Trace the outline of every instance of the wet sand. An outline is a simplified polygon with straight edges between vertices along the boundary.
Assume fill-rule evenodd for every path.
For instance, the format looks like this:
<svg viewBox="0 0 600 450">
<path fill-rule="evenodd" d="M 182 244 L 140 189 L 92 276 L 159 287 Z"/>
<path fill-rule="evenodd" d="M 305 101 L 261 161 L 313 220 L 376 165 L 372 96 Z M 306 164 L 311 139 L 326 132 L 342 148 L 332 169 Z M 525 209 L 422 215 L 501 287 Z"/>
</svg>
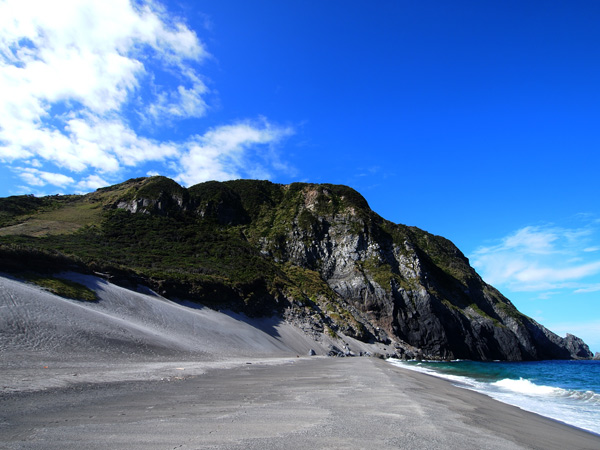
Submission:
<svg viewBox="0 0 600 450">
<path fill-rule="evenodd" d="M 600 436 L 589 433 L 498 402 L 481 394 L 455 387 L 448 381 L 399 368 L 376 358 L 346 358 L 304 357 L 295 359 L 281 359 L 269 363 L 234 361 L 226 368 L 208 368 L 203 374 L 188 376 L 184 370 L 160 380 L 116 382 L 116 374 L 105 383 L 101 374 L 96 383 L 75 383 L 65 387 L 29 392 L 5 392 L 0 395 L 0 449 L 198 449 L 202 448 L 245 449 L 530 449 L 600 449 Z"/>
</svg>

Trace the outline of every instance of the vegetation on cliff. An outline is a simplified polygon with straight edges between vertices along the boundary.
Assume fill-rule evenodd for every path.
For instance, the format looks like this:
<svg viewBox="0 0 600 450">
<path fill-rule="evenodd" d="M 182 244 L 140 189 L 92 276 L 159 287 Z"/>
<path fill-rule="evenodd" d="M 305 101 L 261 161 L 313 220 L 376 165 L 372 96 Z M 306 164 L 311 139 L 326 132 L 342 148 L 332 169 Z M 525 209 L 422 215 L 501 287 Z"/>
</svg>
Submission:
<svg viewBox="0 0 600 450">
<path fill-rule="evenodd" d="M 566 352 L 562 340 L 517 311 L 509 301 L 483 281 L 470 266 L 467 258 L 449 241 L 419 229 L 391 223 L 374 213 L 360 194 L 347 186 L 300 183 L 280 185 L 266 181 L 244 180 L 202 183 L 186 189 L 166 177 L 138 178 L 85 195 L 44 197 L 19 196 L 0 199 L 0 268 L 12 271 L 74 269 L 102 273 L 124 282 L 147 284 L 166 296 L 190 299 L 210 306 L 236 309 L 251 315 L 280 314 L 293 321 L 301 321 L 316 333 L 342 334 L 367 341 L 374 340 L 394 344 L 398 354 L 444 358 L 499 359 L 536 359 L 552 357 L 587 357 L 583 343 Z"/>
</svg>

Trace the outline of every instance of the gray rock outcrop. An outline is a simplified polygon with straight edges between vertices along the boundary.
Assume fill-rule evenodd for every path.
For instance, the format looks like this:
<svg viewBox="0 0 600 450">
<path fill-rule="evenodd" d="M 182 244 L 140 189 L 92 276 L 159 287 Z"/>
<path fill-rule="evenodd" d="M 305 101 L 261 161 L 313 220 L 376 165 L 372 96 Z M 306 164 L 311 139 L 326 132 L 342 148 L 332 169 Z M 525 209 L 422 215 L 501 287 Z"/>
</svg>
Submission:
<svg viewBox="0 0 600 450">
<path fill-rule="evenodd" d="M 248 180 L 221 183 L 213 182 L 203 183 L 185 190 L 171 180 L 161 178 L 151 189 L 145 184 L 133 195 L 116 203 L 115 207 L 135 213 L 175 214 L 179 212 L 226 227 L 236 226 L 243 239 L 252 244 L 263 257 L 284 268 L 303 271 L 299 276 L 315 275 L 324 286 L 313 283 L 301 296 L 271 286 L 268 295 L 287 299 L 291 305 L 283 316 L 317 338 L 322 333 L 341 334 L 359 339 L 386 343 L 394 347 L 397 356 L 444 359 L 519 360 L 590 358 L 592 354 L 584 342 L 572 335 L 561 338 L 518 311 L 510 301 L 490 285 L 486 284 L 470 265 L 468 259 L 448 240 L 416 228 L 390 223 L 374 213 L 360 194 L 345 186 L 295 183 L 287 186 Z M 332 349 L 332 353 L 343 354 L 339 349 Z"/>
<path fill-rule="evenodd" d="M 368 207 L 362 196 L 349 201 L 330 187 L 319 185 L 307 185 L 302 188 L 300 202 L 284 239 L 262 241 L 262 251 L 273 258 L 318 272 L 332 290 L 348 303 L 355 318 L 377 341 L 395 343 L 399 355 L 419 348 L 420 357 L 445 359 L 514 360 L 565 358 L 587 358 L 592 355 L 584 342 L 572 335 L 562 338 L 517 311 L 510 301 L 482 280 L 470 266 L 467 258 L 449 241 L 415 228 L 392 224 L 373 214 L 364 214 Z M 346 205 L 335 209 L 335 203 Z"/>
</svg>

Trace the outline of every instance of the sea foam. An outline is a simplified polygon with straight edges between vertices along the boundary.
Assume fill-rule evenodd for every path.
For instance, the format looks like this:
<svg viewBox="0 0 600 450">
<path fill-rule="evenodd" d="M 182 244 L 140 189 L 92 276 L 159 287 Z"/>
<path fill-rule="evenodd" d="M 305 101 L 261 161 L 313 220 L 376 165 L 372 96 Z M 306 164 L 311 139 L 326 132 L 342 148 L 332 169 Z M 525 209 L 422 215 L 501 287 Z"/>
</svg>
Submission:
<svg viewBox="0 0 600 450">
<path fill-rule="evenodd" d="M 491 379 L 489 369 L 508 369 L 513 371 L 518 368 L 520 363 L 476 363 L 474 370 L 473 362 L 460 363 L 403 361 L 391 359 L 387 360 L 394 365 L 445 379 L 460 387 L 476 391 L 487 395 L 499 401 L 596 433 L 600 435 L 600 394 L 592 390 L 574 389 L 559 387 L 533 381 L 523 377 Z"/>
<path fill-rule="evenodd" d="M 550 386 L 538 385 L 526 379 L 521 378 L 517 380 L 511 379 L 503 379 L 493 383 L 490 385 L 495 386 L 511 391 L 524 394 L 541 396 L 546 395 L 560 395 L 564 390 Z"/>
</svg>

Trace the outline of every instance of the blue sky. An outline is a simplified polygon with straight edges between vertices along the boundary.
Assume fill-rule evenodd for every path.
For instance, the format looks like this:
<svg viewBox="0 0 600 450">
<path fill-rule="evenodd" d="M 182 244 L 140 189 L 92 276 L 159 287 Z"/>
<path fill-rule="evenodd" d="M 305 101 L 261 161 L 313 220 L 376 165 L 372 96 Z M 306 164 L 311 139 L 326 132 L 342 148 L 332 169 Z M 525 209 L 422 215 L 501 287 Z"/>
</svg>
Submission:
<svg viewBox="0 0 600 450">
<path fill-rule="evenodd" d="M 526 313 L 563 336 L 568 331 L 585 339 L 594 351 L 600 351 L 600 212 L 599 208 L 600 88 L 600 3 L 594 0 L 554 1 L 317 1 L 242 0 L 198 1 L 60 0 L 0 0 L 0 195 L 86 192 L 133 177 L 157 174 L 168 176 L 187 186 L 211 179 L 259 178 L 281 183 L 300 181 L 347 184 L 362 193 L 376 212 L 394 222 L 413 225 L 451 239 L 469 258 L 478 272 Z"/>
</svg>

